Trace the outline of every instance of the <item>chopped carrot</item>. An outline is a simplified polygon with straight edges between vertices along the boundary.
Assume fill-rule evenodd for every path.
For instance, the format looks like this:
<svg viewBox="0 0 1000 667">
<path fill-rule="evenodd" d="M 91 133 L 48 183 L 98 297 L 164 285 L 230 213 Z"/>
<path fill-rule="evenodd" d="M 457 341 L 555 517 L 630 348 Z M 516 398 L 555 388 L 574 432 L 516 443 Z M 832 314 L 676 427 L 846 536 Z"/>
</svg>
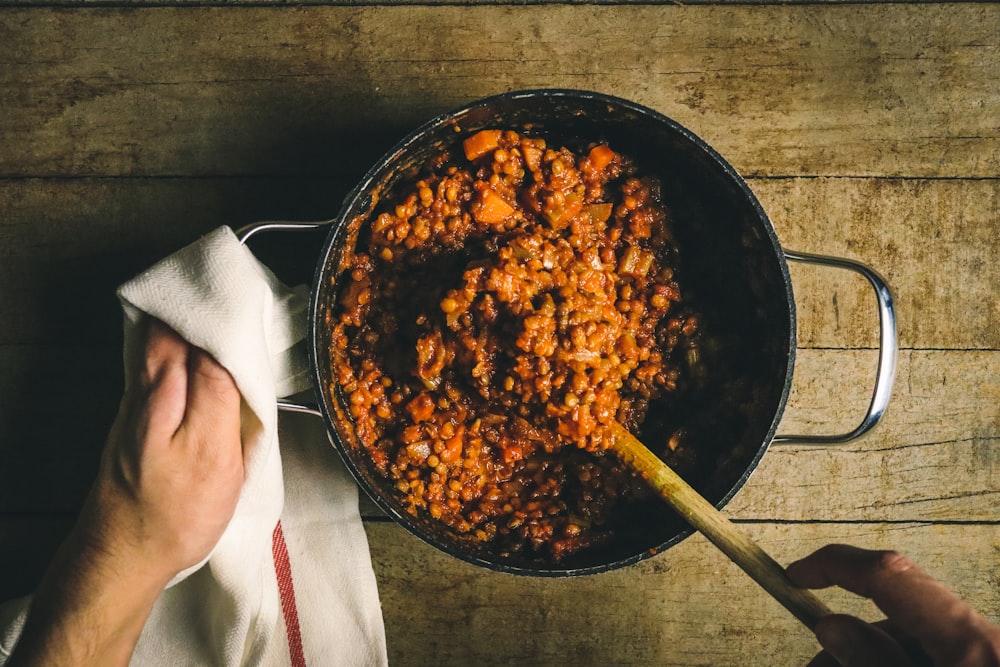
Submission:
<svg viewBox="0 0 1000 667">
<path fill-rule="evenodd" d="M 477 201 L 473 203 L 471 210 L 473 216 L 478 222 L 486 224 L 494 224 L 502 222 L 514 213 L 514 208 L 494 190 L 487 186 L 478 189 L 479 196 Z"/>
<path fill-rule="evenodd" d="M 536 172 L 540 169 L 543 155 L 543 149 L 536 144 L 528 140 L 522 140 L 521 145 L 521 149 L 526 165 L 531 172 Z"/>
<path fill-rule="evenodd" d="M 505 463 L 512 463 L 522 459 L 524 454 L 522 445 L 517 443 L 512 443 L 502 448 L 502 455 Z"/>
<path fill-rule="evenodd" d="M 435 407 L 431 396 L 427 393 L 420 393 L 407 404 L 406 408 L 413 418 L 414 422 L 420 422 L 428 420 L 433 414 Z"/>
<path fill-rule="evenodd" d="M 482 130 L 463 140 L 463 146 L 466 157 L 469 161 L 474 160 L 498 148 L 500 139 L 502 134 L 502 130 Z"/>
<path fill-rule="evenodd" d="M 606 144 L 599 144 L 591 149 L 588 155 L 588 159 L 597 171 L 602 171 L 616 156 L 615 152 L 610 149 Z"/>
<path fill-rule="evenodd" d="M 440 454 L 440 459 L 446 463 L 459 460 L 462 452 L 463 439 L 462 434 L 457 434 L 446 441 L 444 449 Z"/>
</svg>

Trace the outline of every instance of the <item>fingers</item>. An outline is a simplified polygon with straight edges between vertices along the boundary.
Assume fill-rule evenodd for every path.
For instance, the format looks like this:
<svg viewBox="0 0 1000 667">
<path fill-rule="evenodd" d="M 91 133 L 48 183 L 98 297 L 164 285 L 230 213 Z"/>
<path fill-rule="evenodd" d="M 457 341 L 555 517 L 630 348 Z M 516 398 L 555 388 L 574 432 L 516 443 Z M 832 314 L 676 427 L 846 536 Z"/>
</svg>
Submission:
<svg viewBox="0 0 1000 667">
<path fill-rule="evenodd" d="M 819 588 L 835 585 L 872 600 L 904 635 L 918 641 L 930 657 L 942 664 L 958 664 L 958 659 L 968 653 L 970 645 L 982 642 L 987 621 L 946 587 L 932 578 L 902 554 L 890 551 L 871 551 L 845 545 L 830 545 L 789 566 L 787 572 L 790 579 L 800 587 Z M 838 622 L 833 631 L 849 632 L 855 629 Z"/>
<path fill-rule="evenodd" d="M 147 395 L 142 417 L 146 432 L 154 438 L 170 438 L 176 431 L 184 419 L 188 390 L 188 362 L 190 347 L 178 334 L 159 320 L 151 319 L 148 325 L 143 365 L 140 370 L 139 390 Z"/>
<path fill-rule="evenodd" d="M 191 345 L 172 329 L 161 321 L 151 318 L 148 326 L 144 363 L 140 376 L 140 386 L 148 393 L 147 406 L 147 429 L 151 436 L 172 437 L 183 425 L 190 430 L 226 437 L 239 432 L 239 414 L 240 394 L 230 374 L 208 353 Z"/>
<path fill-rule="evenodd" d="M 818 637 L 826 648 L 811 660 L 807 667 L 839 667 L 869 664 L 880 664 L 880 660 L 891 666 L 896 661 L 906 660 L 903 656 L 907 656 L 910 661 L 900 663 L 917 667 L 932 667 L 933 663 L 914 641 L 905 637 L 887 620 L 871 624 L 872 628 L 882 631 L 899 646 L 885 644 L 886 638 L 878 634 L 869 634 L 868 628 L 860 628 L 856 638 L 852 639 L 851 623 L 861 623 L 858 619 L 851 617 L 832 616 L 820 622 L 831 626 L 819 630 Z M 875 643 L 872 656 L 858 655 L 862 646 L 868 646 Z M 841 623 L 840 618 L 846 618 L 847 627 L 830 629 L 833 625 Z M 839 649 L 836 644 L 843 644 L 846 636 L 848 644 L 855 642 L 857 647 L 847 646 Z M 840 660 L 834 656 L 834 652 L 840 655 Z"/>
<path fill-rule="evenodd" d="M 788 566 L 787 571 L 789 576 L 798 585 L 809 588 L 821 588 L 836 585 L 866 597 L 871 597 L 873 587 L 893 570 L 903 571 L 916 566 L 902 559 L 901 555 L 895 552 L 866 550 L 849 545 L 833 544 L 824 547 L 807 557 Z"/>
<path fill-rule="evenodd" d="M 948 618 L 962 614 L 965 604 L 947 588 L 929 576 L 902 554 L 890 551 L 870 551 L 847 545 L 829 545 L 806 558 L 789 566 L 788 573 L 793 582 L 808 588 L 819 588 L 836 585 L 856 594 L 872 599 L 881 610 L 899 626 L 918 636 L 923 633 L 937 628 L 943 615 Z"/>
<path fill-rule="evenodd" d="M 206 352 L 197 348 L 193 348 L 189 357 L 188 374 L 187 408 L 184 420 L 186 425 L 193 430 L 205 429 L 224 441 L 232 441 L 234 435 L 238 443 L 240 424 L 240 392 L 228 371 Z"/>
<path fill-rule="evenodd" d="M 899 644 L 882 629 L 851 616 L 841 615 L 832 615 L 819 620 L 814 629 L 817 639 L 827 655 L 825 659 L 822 654 L 815 659 L 813 665 L 838 664 L 844 667 L 913 667 L 912 663 Z M 835 662 L 828 661 L 832 657 Z"/>
<path fill-rule="evenodd" d="M 187 361 L 188 343 L 170 327 L 161 321 L 153 318 L 148 318 L 145 330 L 145 341 L 144 356 L 139 379 L 144 386 L 154 385 L 164 372 L 168 372 L 180 362 L 182 370 Z"/>
<path fill-rule="evenodd" d="M 241 397 L 230 374 L 209 354 L 189 344 L 164 323 L 148 319 L 140 357 L 133 359 L 128 368 L 136 369 L 127 386 L 128 395 L 110 433 L 102 462 L 102 471 L 88 502 L 91 532 L 100 535 L 99 546 L 123 563 L 140 562 L 152 573 L 169 577 L 207 557 L 231 520 L 245 481 L 244 454 L 240 434 Z"/>
</svg>

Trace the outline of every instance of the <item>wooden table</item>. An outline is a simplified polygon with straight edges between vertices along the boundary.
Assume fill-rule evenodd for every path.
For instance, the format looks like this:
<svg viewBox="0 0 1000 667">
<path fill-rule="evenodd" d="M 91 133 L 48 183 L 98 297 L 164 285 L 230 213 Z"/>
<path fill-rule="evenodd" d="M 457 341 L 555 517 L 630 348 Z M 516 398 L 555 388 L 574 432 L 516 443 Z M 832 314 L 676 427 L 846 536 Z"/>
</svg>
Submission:
<svg viewBox="0 0 1000 667">
<path fill-rule="evenodd" d="M 119 313 L 112 288 L 149 264 L 218 225 L 272 218 L 330 218 L 346 191 L 381 152 L 419 122 L 470 99 L 518 87 L 577 87 L 619 95 L 656 108 L 704 137 L 743 173 L 769 213 L 784 248 L 856 258 L 881 271 L 896 292 L 902 349 L 894 395 L 884 423 L 862 440 L 838 447 L 774 446 L 726 512 L 784 563 L 834 540 L 904 550 L 995 620 L 1000 614 L 1000 53 L 1000 4 L 849 3 L 541 4 L 386 4 L 132 0 L 0 2 L 0 522 L 0 599 L 30 591 L 82 502 L 121 390 Z M 699 536 L 637 566 L 583 579 L 535 580 L 484 571 L 450 559 L 370 511 L 366 521 L 394 665 L 795 665 L 816 650 L 811 635 Z M 794 391 L 780 431 L 832 432 L 852 427 L 866 405 L 874 373 L 877 322 L 873 297 L 862 279 L 828 269 L 794 266 L 793 277 L 800 322 Z M 824 598 L 837 610 L 872 615 L 869 606 L 833 591 Z"/>
</svg>

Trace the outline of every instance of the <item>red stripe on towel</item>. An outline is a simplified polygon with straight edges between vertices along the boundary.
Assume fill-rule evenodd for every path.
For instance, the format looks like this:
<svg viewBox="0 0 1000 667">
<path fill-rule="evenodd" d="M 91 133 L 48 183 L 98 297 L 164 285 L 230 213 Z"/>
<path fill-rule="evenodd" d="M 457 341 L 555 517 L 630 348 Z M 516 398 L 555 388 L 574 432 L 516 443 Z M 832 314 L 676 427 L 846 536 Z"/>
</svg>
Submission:
<svg viewBox="0 0 1000 667">
<path fill-rule="evenodd" d="M 272 539 L 272 551 L 281 605 L 286 627 L 288 644 L 292 667 L 307 667 L 304 655 L 289 556 L 280 521 L 274 529 Z"/>
</svg>

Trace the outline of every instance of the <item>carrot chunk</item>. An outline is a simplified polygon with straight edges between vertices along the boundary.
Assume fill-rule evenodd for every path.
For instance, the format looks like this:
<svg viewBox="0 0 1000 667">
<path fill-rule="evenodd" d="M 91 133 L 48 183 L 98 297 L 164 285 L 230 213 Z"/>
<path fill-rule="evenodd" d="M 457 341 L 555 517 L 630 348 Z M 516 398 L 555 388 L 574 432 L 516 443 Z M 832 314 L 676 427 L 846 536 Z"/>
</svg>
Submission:
<svg viewBox="0 0 1000 667">
<path fill-rule="evenodd" d="M 493 189 L 486 187 L 477 188 L 479 196 L 473 203 L 471 210 L 472 215 L 478 222 L 486 224 L 494 224 L 502 222 L 514 213 L 514 208 Z"/>
<path fill-rule="evenodd" d="M 500 139 L 502 134 L 501 130 L 482 130 L 463 140 L 463 146 L 466 157 L 469 161 L 474 160 L 498 148 Z"/>
<path fill-rule="evenodd" d="M 614 151 L 604 144 L 600 144 L 592 148 L 588 155 L 588 158 L 593 166 L 598 171 L 602 171 L 616 156 Z"/>
</svg>

